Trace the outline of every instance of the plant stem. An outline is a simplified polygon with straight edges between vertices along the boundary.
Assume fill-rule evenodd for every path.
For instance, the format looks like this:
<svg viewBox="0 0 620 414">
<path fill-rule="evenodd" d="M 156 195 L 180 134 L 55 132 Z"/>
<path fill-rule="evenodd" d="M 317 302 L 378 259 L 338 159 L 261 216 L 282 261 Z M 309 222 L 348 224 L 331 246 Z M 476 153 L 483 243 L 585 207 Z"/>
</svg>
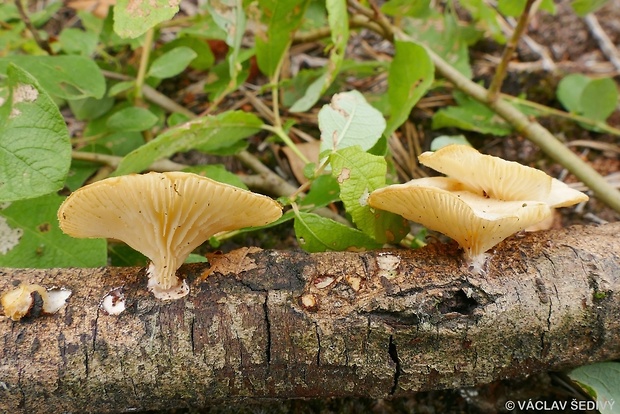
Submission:
<svg viewBox="0 0 620 414">
<path fill-rule="evenodd" d="M 516 104 L 533 108 L 544 114 L 551 115 L 571 120 L 575 122 L 579 122 L 596 128 L 604 132 L 618 136 L 620 136 L 620 129 L 611 126 L 603 122 L 590 119 L 577 114 L 574 114 L 524 99 L 510 95 L 505 94 L 501 94 L 501 97 Z"/>
<path fill-rule="evenodd" d="M 152 47 L 154 35 L 154 28 L 151 28 L 146 32 L 143 44 L 141 57 L 137 75 L 135 88 L 136 100 L 136 104 L 141 103 L 143 98 L 143 88 L 145 81 L 147 69 L 149 62 L 150 52 Z"/>
<path fill-rule="evenodd" d="M 48 42 L 40 37 L 38 32 L 36 28 L 32 23 L 27 13 L 22 4 L 22 0 L 15 0 L 15 4 L 17 8 L 21 18 L 32 35 L 36 43 L 45 51 L 50 55 L 55 55 L 51 48 Z"/>
<path fill-rule="evenodd" d="M 331 29 L 327 26 L 322 27 L 307 31 L 294 33 L 293 43 L 308 43 L 331 36 Z M 359 15 L 353 15 L 349 21 L 349 29 L 358 28 L 360 27 L 367 28 L 374 32 L 381 34 L 385 37 L 382 27 L 377 24 L 365 16 Z"/>
<path fill-rule="evenodd" d="M 493 102 L 498 99 L 502 84 L 506 76 L 508 65 L 515 51 L 521 37 L 527 28 L 527 24 L 532 6 L 536 0 L 527 0 L 523 11 L 519 18 L 519 19 L 511 37 L 503 52 L 501 60 L 496 69 L 496 71 L 488 90 L 488 101 Z"/>
<path fill-rule="evenodd" d="M 263 129 L 271 132 L 277 135 L 303 162 L 307 164 L 311 162 L 308 159 L 299 149 L 282 128 L 277 126 L 273 126 L 264 124 L 260 127 Z"/>
</svg>

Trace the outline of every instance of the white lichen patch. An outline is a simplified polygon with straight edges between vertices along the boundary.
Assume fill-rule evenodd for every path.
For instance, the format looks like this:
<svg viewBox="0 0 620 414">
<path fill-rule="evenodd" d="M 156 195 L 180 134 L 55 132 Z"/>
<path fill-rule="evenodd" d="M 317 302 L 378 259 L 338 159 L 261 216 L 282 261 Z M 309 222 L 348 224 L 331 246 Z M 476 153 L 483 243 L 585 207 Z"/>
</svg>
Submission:
<svg viewBox="0 0 620 414">
<path fill-rule="evenodd" d="M 388 279 L 392 279 L 398 276 L 398 267 L 401 261 L 399 257 L 391 254 L 379 254 L 376 259 L 376 262 L 379 269 L 378 274 L 380 276 Z"/>
<path fill-rule="evenodd" d="M 8 223 L 6 217 L 0 217 L 0 254 L 5 255 L 16 246 L 17 246 L 23 234 L 23 230 L 20 228 L 11 228 Z"/>
<path fill-rule="evenodd" d="M 100 308 L 109 315 L 119 315 L 126 309 L 125 298 L 121 287 L 110 290 L 110 292 L 103 297 L 100 303 Z"/>
</svg>

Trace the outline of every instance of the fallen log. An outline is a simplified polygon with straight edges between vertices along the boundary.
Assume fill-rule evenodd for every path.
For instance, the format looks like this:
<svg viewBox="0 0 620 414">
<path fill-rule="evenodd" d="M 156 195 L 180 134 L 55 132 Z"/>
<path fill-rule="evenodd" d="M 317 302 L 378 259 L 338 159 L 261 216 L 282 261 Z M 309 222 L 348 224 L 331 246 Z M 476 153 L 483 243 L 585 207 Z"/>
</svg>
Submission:
<svg viewBox="0 0 620 414">
<path fill-rule="evenodd" d="M 144 268 L 61 269 L 0 269 L 0 293 L 22 282 L 37 283 L 49 289 L 62 287 L 73 292 L 64 307 L 52 316 L 34 313 L 18 322 L 0 316 L 0 412 L 23 413 L 74 412 L 117 412 L 203 406 L 224 401 L 249 399 L 354 396 L 386 398 L 427 390 L 472 386 L 506 378 L 517 378 L 541 371 L 560 370 L 620 356 L 620 222 L 601 226 L 584 226 L 515 236 L 499 244 L 488 263 L 486 276 L 466 268 L 455 245 L 435 243 L 421 249 L 309 254 L 298 251 L 273 251 L 249 247 L 210 257 L 211 263 L 185 265 L 179 270 L 191 286 L 190 295 L 173 302 L 156 301 L 146 290 Z"/>
</svg>

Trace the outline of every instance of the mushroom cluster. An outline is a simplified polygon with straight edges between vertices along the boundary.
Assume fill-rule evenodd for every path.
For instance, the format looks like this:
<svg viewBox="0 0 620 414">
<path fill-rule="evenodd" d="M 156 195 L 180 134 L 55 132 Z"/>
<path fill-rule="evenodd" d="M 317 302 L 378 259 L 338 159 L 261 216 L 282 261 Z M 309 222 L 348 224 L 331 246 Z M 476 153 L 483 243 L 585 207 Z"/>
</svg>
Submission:
<svg viewBox="0 0 620 414">
<path fill-rule="evenodd" d="M 83 187 L 72 193 L 59 208 L 58 217 L 61 229 L 70 236 L 84 238 L 107 238 L 120 240 L 149 258 L 151 262 L 147 271 L 149 278 L 148 287 L 155 297 L 162 299 L 177 299 L 186 295 L 190 291 L 187 283 L 176 276 L 176 271 L 193 250 L 217 233 L 248 227 L 265 225 L 278 219 L 282 213 L 282 206 L 271 198 L 190 173 L 176 172 L 157 173 L 153 172 L 141 175 L 136 174 L 105 179 Z"/>
<path fill-rule="evenodd" d="M 407 183 L 388 186 L 371 192 L 368 202 L 371 207 L 396 213 L 406 218 L 454 239 L 462 247 L 467 262 L 482 272 L 486 259 L 485 252 L 511 235 L 544 220 L 552 214 L 553 208 L 568 206 L 588 200 L 588 196 L 547 175 L 542 171 L 496 157 L 481 154 L 474 148 L 464 145 L 449 145 L 434 152 L 425 152 L 419 156 L 419 162 L 448 176 L 415 179 Z"/>
</svg>

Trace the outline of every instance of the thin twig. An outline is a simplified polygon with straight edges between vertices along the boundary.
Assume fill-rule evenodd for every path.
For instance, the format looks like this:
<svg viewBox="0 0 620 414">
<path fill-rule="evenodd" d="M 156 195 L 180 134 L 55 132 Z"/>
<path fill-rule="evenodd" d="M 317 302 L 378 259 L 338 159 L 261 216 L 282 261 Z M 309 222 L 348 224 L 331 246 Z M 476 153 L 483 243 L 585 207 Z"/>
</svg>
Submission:
<svg viewBox="0 0 620 414">
<path fill-rule="evenodd" d="M 349 6 L 360 14 L 367 17 L 368 19 L 378 24 L 381 28 L 382 32 L 376 32 L 380 34 L 389 41 L 393 41 L 394 35 L 394 29 L 389 20 L 381 13 L 376 13 L 377 9 L 375 6 L 375 11 L 362 5 L 356 0 L 348 0 L 347 2 Z"/>
<path fill-rule="evenodd" d="M 274 180 L 272 175 L 263 173 L 254 175 L 245 175 L 241 174 L 237 175 L 242 182 L 248 187 L 254 190 L 257 190 L 263 193 L 278 196 L 282 196 L 282 182 L 278 180 Z M 77 160 L 91 162 L 105 165 L 114 169 L 118 167 L 122 161 L 123 157 L 105 154 L 88 152 L 72 151 L 72 159 Z M 163 159 L 153 162 L 146 170 L 159 172 L 176 171 L 181 171 L 191 166 L 174 162 L 168 159 Z"/>
<path fill-rule="evenodd" d="M 547 47 L 544 46 L 538 43 L 528 35 L 524 33 L 521 38 L 531 50 L 541 58 L 540 64 L 543 70 L 550 71 L 555 71 L 556 65 Z M 503 18 L 498 12 L 498 21 L 503 30 L 506 35 L 511 37 L 514 30 L 514 26 L 516 26 L 516 21 L 512 18 Z M 535 62 L 526 62 L 529 63 L 537 63 Z M 513 65 L 511 61 L 511 67 Z"/>
<path fill-rule="evenodd" d="M 259 160 L 247 151 L 242 151 L 234 156 L 236 158 L 249 168 L 262 176 L 264 180 L 269 180 L 277 190 L 277 193 L 273 193 L 281 196 L 288 196 L 295 193 L 298 188 L 290 184 L 274 173 Z M 312 211 L 315 213 L 351 227 L 351 223 L 343 217 L 327 208 L 323 207 Z"/>
<path fill-rule="evenodd" d="M 614 44 L 609 38 L 599 23 L 598 20 L 594 14 L 590 13 L 584 17 L 584 21 L 588 27 L 593 37 L 596 39 L 601 50 L 618 71 L 620 71 L 620 54 Z"/>
<path fill-rule="evenodd" d="M 571 113 L 547 106 L 531 101 L 510 95 L 505 94 L 501 94 L 501 97 L 516 104 L 533 108 L 540 112 L 543 115 L 551 115 L 562 118 L 569 119 L 575 122 L 579 122 L 596 128 L 603 132 L 618 136 L 620 136 L 620 129 L 611 126 L 604 122 L 594 120 L 577 114 Z"/>
<path fill-rule="evenodd" d="M 156 104 L 170 112 L 175 112 L 180 113 L 190 118 L 195 118 L 196 114 L 161 93 L 147 84 L 142 85 L 143 96 L 149 101 Z M 102 70 L 103 75 L 107 78 L 112 79 L 126 81 L 135 81 L 135 79 L 129 76 L 110 71 Z"/>
<path fill-rule="evenodd" d="M 501 60 L 498 66 L 497 66 L 495 74 L 491 82 L 488 92 L 488 101 L 492 102 L 497 101 L 501 87 L 506 75 L 508 65 L 517 47 L 519 40 L 527 28 L 527 24 L 532 6 L 536 0 L 527 0 L 523 11 L 514 30 L 512 35 L 503 52 Z"/>
<path fill-rule="evenodd" d="M 106 154 L 80 151 L 72 151 L 72 159 L 76 160 L 93 162 L 106 165 L 115 168 L 119 166 L 123 158 L 123 157 Z M 168 159 L 163 159 L 154 162 L 146 169 L 153 171 L 163 172 L 168 171 L 179 171 L 189 167 L 190 166 L 174 162 Z"/>
<path fill-rule="evenodd" d="M 307 31 L 301 32 L 296 32 L 293 38 L 293 44 L 303 43 L 307 43 L 319 40 L 331 36 L 331 29 L 327 26 L 322 27 Z M 349 29 L 362 28 L 367 28 L 374 32 L 384 35 L 383 28 L 365 16 L 355 15 L 349 19 Z"/>
<path fill-rule="evenodd" d="M 154 33 L 154 28 L 150 28 L 146 33 L 143 43 L 142 51 L 140 59 L 140 62 L 136 79 L 135 91 L 136 97 L 136 103 L 141 102 L 143 94 L 142 92 L 144 83 L 145 85 L 146 74 L 148 66 L 151 48 L 153 43 Z"/>
<path fill-rule="evenodd" d="M 24 8 L 21 0 L 15 0 L 15 3 L 21 18 L 32 35 L 37 44 L 50 55 L 55 55 L 51 48 L 48 42 L 40 37 L 38 32 L 31 21 L 25 9 Z"/>
</svg>

